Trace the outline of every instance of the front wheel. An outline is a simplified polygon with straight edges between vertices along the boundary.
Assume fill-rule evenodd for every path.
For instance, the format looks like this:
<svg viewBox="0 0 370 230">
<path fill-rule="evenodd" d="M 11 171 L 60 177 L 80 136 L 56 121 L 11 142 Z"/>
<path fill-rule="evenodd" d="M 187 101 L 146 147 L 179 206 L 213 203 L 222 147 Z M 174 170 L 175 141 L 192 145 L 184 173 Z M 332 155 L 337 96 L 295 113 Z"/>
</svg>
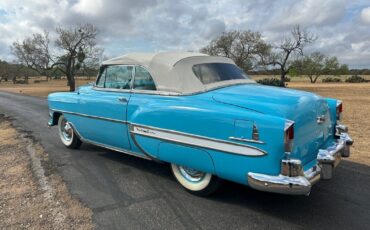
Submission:
<svg viewBox="0 0 370 230">
<path fill-rule="evenodd" d="M 188 167 L 180 166 L 175 164 L 171 164 L 171 169 L 174 176 L 179 183 L 189 192 L 195 195 L 202 196 L 207 196 L 213 193 L 219 188 L 222 183 L 222 179 L 219 178 L 209 173 L 205 173 Z"/>
<path fill-rule="evenodd" d="M 71 125 L 66 119 L 63 115 L 60 115 L 58 121 L 58 125 L 59 135 L 62 142 L 67 148 L 76 149 L 82 144 L 81 140 L 79 138 L 75 133 Z"/>
</svg>

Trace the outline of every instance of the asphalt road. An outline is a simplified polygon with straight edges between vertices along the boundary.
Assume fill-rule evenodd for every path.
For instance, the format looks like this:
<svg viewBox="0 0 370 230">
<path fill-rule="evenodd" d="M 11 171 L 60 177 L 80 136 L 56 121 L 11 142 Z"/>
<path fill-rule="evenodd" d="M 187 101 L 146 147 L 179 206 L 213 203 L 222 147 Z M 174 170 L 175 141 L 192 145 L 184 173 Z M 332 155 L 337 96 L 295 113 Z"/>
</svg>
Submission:
<svg viewBox="0 0 370 230">
<path fill-rule="evenodd" d="M 257 229 L 352 229 L 370 229 L 370 167 L 348 161 L 343 161 L 336 171 L 333 179 L 329 181 L 322 181 L 313 188 L 310 196 L 289 196 L 259 192 L 244 186 L 227 182 L 219 193 L 209 198 L 200 198 L 189 194 L 182 189 L 172 177 L 169 168 L 164 165 L 85 144 L 78 150 L 70 150 L 64 147 L 59 140 L 56 128 L 48 129 L 46 125 L 48 114 L 47 101 L 43 98 L 31 97 L 0 92 L 0 113 L 14 118 L 14 124 L 20 129 L 30 132 L 33 137 L 42 144 L 49 155 L 56 168 L 66 182 L 71 193 L 93 210 L 93 219 L 98 229 Z"/>
</svg>

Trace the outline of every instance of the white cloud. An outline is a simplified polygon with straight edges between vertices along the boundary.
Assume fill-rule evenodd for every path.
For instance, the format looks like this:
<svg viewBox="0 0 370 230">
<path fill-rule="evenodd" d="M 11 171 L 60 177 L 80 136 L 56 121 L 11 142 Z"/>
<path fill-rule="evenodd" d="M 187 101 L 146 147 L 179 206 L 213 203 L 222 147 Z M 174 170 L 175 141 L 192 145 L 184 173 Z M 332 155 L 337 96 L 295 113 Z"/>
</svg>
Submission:
<svg viewBox="0 0 370 230">
<path fill-rule="evenodd" d="M 361 14 L 361 18 L 364 23 L 370 24 L 370 7 L 368 7 L 363 9 L 362 8 Z"/>
<path fill-rule="evenodd" d="M 98 15 L 103 7 L 103 3 L 104 4 L 102 0 L 97 0 L 93 2 L 90 0 L 81 0 L 71 8 L 77 13 L 79 13 L 89 15 Z"/>
<path fill-rule="evenodd" d="M 12 59 L 9 48 L 12 42 L 23 39 L 33 33 L 40 32 L 44 30 L 53 31 L 58 25 L 65 26 L 87 23 L 95 24 L 99 31 L 99 44 L 104 47 L 108 56 L 113 56 L 128 52 L 139 51 L 180 50 L 197 50 L 224 31 L 234 29 L 245 30 L 249 29 L 260 31 L 266 39 L 273 42 L 280 40 L 282 36 L 288 34 L 293 25 L 298 24 L 316 33 L 319 38 L 308 50 L 318 50 L 330 55 L 336 55 L 341 60 L 353 66 L 359 65 L 366 65 L 370 68 L 370 56 L 369 52 L 370 31 L 367 27 L 370 23 L 370 8 L 368 0 L 359 0 L 355 1 L 345 0 L 278 0 L 274 1 L 268 0 L 190 0 L 182 1 L 160 0 L 58 0 L 54 1 L 46 0 L 0 0 L 0 59 Z"/>
<path fill-rule="evenodd" d="M 264 28 L 270 30 L 280 30 L 290 28 L 295 25 L 298 24 L 305 27 L 330 25 L 337 24 L 342 19 L 346 12 L 346 7 L 349 0 L 325 1 L 312 0 L 298 1 L 283 1 L 271 1 L 271 3 L 265 5 L 269 8 L 265 8 L 267 15 L 265 13 L 264 17 L 266 21 Z"/>
</svg>

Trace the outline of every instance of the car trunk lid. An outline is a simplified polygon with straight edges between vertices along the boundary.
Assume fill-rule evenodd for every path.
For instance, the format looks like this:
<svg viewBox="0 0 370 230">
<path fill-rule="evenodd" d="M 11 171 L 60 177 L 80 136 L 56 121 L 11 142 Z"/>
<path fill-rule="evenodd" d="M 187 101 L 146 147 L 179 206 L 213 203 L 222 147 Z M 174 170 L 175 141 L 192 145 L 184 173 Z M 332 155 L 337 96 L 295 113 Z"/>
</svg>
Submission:
<svg viewBox="0 0 370 230">
<path fill-rule="evenodd" d="M 262 113 L 277 116 L 294 121 L 295 133 L 292 155 L 298 158 L 305 164 L 315 159 L 319 148 L 323 145 L 332 133 L 332 126 L 328 106 L 326 100 L 320 96 L 307 92 L 283 88 L 274 87 L 255 84 L 246 84 L 242 85 L 222 88 L 214 91 L 213 98 L 215 101 L 240 107 Z"/>
</svg>

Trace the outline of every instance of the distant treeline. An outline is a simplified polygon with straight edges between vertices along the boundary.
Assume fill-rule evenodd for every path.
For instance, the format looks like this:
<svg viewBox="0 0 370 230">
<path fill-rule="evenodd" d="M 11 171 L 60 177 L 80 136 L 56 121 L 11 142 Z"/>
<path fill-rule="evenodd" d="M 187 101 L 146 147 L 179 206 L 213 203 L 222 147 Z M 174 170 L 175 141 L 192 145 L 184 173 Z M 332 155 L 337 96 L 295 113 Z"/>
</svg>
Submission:
<svg viewBox="0 0 370 230">
<path fill-rule="evenodd" d="M 250 75 L 280 75 L 280 70 L 278 69 L 273 69 L 269 70 L 250 70 L 246 72 Z M 340 75 L 370 75 L 370 69 L 366 69 L 366 68 L 364 69 L 351 69 L 347 71 L 337 73 Z"/>
<path fill-rule="evenodd" d="M 5 81 L 13 81 L 13 83 L 27 83 L 29 77 L 42 76 L 46 77 L 46 80 L 53 79 L 59 79 L 65 75 L 57 68 L 45 71 L 42 74 L 24 65 L 20 64 L 16 64 L 5 62 L 7 61 L 0 60 L 0 82 Z M 99 70 L 96 68 L 81 67 L 78 72 L 76 76 L 95 76 Z"/>
<path fill-rule="evenodd" d="M 349 71 L 349 75 L 370 75 L 370 69 L 350 69 Z"/>
<path fill-rule="evenodd" d="M 43 76 L 49 79 L 58 79 L 64 76 L 64 75 L 61 71 L 57 69 L 53 70 L 45 71 L 45 73 L 41 74 L 34 70 L 23 65 L 19 64 L 15 64 L 0 60 L 0 81 L 13 81 L 15 84 L 18 79 L 25 80 L 32 76 Z M 268 70 L 264 69 L 262 70 L 250 70 L 246 72 L 250 75 L 273 75 L 277 76 L 281 74 L 279 69 L 272 69 Z M 351 69 L 347 71 L 337 73 L 340 75 L 370 75 L 370 69 L 363 68 L 365 69 Z M 89 68 L 85 67 L 80 69 L 76 75 L 77 76 L 96 76 L 98 69 L 96 68 Z"/>
</svg>

